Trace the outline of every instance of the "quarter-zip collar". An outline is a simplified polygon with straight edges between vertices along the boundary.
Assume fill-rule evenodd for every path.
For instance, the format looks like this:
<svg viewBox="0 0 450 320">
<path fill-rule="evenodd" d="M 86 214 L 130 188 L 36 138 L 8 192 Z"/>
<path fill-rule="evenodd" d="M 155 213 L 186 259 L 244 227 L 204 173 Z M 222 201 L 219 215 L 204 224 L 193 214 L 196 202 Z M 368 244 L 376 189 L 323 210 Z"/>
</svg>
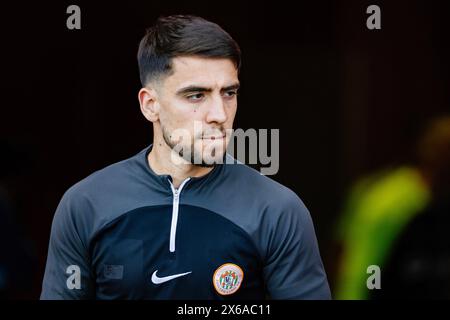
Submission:
<svg viewBox="0 0 450 320">
<path fill-rule="evenodd" d="M 169 192 L 170 195 L 172 188 L 172 179 L 170 175 L 166 174 L 160 175 L 156 174 L 150 166 L 148 162 L 148 155 L 152 148 L 152 143 L 150 146 L 143 150 L 142 155 L 141 162 L 145 169 L 148 174 L 149 179 L 154 183 L 154 187 L 156 186 L 160 191 L 165 193 Z M 189 177 L 189 189 L 195 188 L 207 182 L 211 179 L 217 177 L 223 168 L 224 164 L 217 164 L 211 171 L 204 175 L 199 177 Z"/>
<path fill-rule="evenodd" d="M 216 164 L 213 169 L 205 175 L 198 177 L 189 177 L 182 181 L 178 188 L 174 187 L 171 176 L 166 174 L 160 175 L 156 174 L 151 168 L 148 162 L 148 154 L 151 152 L 152 144 L 143 152 L 143 164 L 147 171 L 152 182 L 152 187 L 155 187 L 163 193 L 171 192 L 173 197 L 172 200 L 172 215 L 170 229 L 169 250 L 172 254 L 176 249 L 176 235 L 178 220 L 181 193 L 186 187 L 193 188 L 200 187 L 204 184 L 209 182 L 209 179 L 212 179 L 219 174 L 219 172 L 222 168 L 223 164 Z"/>
<path fill-rule="evenodd" d="M 190 179 L 190 176 L 183 181 L 182 182 L 178 188 L 175 188 L 170 180 L 169 181 L 173 194 L 172 216 L 170 234 L 169 248 L 170 252 L 175 252 L 175 244 L 177 225 L 178 219 L 179 205 L 179 201 L 181 193 L 182 190 L 185 185 Z"/>
</svg>

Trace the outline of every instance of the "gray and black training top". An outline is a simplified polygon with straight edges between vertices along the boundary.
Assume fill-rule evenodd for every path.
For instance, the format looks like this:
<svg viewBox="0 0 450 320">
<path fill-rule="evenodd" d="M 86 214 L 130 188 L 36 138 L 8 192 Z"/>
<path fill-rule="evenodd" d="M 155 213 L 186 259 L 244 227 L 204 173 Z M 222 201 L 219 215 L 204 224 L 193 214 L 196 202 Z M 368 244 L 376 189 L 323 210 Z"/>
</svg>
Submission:
<svg viewBox="0 0 450 320">
<path fill-rule="evenodd" d="M 147 159 L 151 145 L 132 157 L 111 165 L 90 175 L 70 188 L 64 195 L 57 209 L 53 221 L 41 299 L 265 299 L 330 299 L 330 291 L 320 255 L 312 221 L 309 212 L 297 195 L 289 189 L 241 163 L 227 164 L 232 157 L 227 154 L 225 164 L 216 165 L 206 176 L 187 178 L 177 189 L 173 187 L 170 175 L 156 175 L 148 165 Z"/>
</svg>

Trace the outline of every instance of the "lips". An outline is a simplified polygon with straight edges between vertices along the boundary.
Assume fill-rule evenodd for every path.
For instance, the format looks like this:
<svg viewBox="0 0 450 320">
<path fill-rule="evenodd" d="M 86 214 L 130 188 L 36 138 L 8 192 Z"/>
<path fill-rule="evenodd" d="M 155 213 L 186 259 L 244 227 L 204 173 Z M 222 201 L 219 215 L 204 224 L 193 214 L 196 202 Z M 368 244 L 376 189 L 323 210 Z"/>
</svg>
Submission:
<svg viewBox="0 0 450 320">
<path fill-rule="evenodd" d="M 220 135 L 216 135 L 208 136 L 203 136 L 202 139 L 211 140 L 221 139 L 225 138 L 226 135 L 224 134 Z"/>
<path fill-rule="evenodd" d="M 217 139 L 222 139 L 226 136 L 214 136 L 210 137 L 203 137 L 203 139 L 212 140 L 217 140 L 215 139 L 219 140 Z"/>
</svg>

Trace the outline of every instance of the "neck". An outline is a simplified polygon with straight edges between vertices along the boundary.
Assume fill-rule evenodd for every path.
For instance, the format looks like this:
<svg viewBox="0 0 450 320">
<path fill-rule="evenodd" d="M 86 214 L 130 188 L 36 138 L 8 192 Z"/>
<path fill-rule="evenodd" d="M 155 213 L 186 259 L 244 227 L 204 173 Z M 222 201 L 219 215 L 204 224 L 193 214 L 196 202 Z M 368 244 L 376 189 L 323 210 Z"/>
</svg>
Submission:
<svg viewBox="0 0 450 320">
<path fill-rule="evenodd" d="M 178 164 L 172 161 L 172 149 L 163 141 L 154 141 L 152 149 L 147 158 L 148 164 L 155 173 L 159 175 L 170 175 L 172 178 L 172 183 L 175 188 L 178 188 L 185 179 L 189 177 L 200 177 L 210 172 L 214 167 L 202 167 L 181 161 L 181 157 L 174 155 L 179 158 Z"/>
</svg>

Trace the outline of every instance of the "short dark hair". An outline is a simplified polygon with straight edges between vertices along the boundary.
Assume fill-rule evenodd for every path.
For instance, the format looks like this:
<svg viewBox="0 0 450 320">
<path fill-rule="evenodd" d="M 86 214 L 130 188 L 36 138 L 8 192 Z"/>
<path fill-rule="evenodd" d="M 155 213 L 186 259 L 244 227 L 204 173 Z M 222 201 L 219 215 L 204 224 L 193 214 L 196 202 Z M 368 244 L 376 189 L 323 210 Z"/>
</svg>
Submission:
<svg viewBox="0 0 450 320">
<path fill-rule="evenodd" d="M 179 56 L 198 56 L 212 58 L 229 58 L 235 65 L 239 71 L 241 63 L 241 56 L 240 49 L 238 45 L 229 34 L 216 24 L 200 17 L 189 15 L 172 15 L 158 18 L 155 24 L 147 30 L 140 43 L 137 55 L 141 82 L 144 87 L 150 81 L 162 75 L 170 74 L 172 58 Z"/>
</svg>

